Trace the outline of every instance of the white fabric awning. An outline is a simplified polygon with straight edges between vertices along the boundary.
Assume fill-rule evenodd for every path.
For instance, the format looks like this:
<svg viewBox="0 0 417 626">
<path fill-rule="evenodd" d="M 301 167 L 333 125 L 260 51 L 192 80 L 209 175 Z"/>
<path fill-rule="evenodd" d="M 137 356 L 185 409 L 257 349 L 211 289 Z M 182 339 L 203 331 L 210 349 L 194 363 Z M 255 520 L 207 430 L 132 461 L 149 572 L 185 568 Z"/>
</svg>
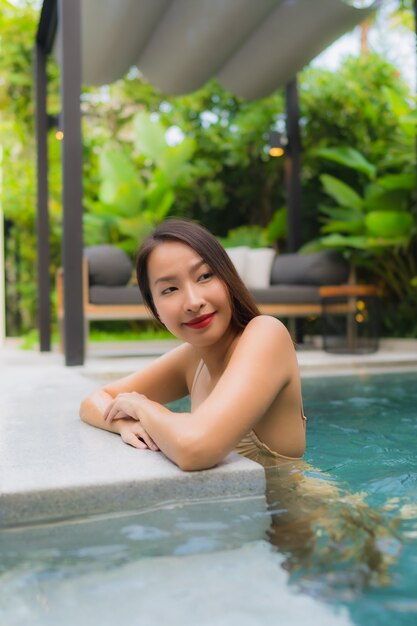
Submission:
<svg viewBox="0 0 417 626">
<path fill-rule="evenodd" d="M 359 23 L 378 6 L 378 0 L 366 8 L 355 8 L 349 0 L 81 0 L 82 36 L 82 72 L 84 85 L 100 85 L 110 83 L 126 74 L 136 64 L 144 77 L 166 94 L 176 95 L 194 91 L 215 75 L 225 88 L 237 95 L 251 99 L 267 95 L 293 78 L 298 71 L 336 39 Z"/>
</svg>

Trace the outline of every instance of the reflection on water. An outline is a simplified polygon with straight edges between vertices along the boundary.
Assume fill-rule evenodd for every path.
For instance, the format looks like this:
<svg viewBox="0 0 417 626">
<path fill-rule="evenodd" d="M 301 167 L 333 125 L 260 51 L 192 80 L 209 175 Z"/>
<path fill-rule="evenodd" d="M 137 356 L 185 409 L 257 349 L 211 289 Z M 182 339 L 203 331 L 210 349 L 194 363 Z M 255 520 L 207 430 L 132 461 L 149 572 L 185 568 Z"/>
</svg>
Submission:
<svg viewBox="0 0 417 626">
<path fill-rule="evenodd" d="M 397 521 L 370 507 L 367 503 L 363 493 L 352 493 L 344 489 L 333 480 L 304 463 L 291 462 L 279 467 L 267 469 L 267 498 L 272 516 L 268 535 L 271 542 L 285 557 L 284 566 L 291 574 L 291 580 L 301 589 L 318 597 L 336 600 L 351 599 L 370 585 L 389 585 L 391 578 L 390 568 L 397 559 L 402 546 Z"/>
</svg>

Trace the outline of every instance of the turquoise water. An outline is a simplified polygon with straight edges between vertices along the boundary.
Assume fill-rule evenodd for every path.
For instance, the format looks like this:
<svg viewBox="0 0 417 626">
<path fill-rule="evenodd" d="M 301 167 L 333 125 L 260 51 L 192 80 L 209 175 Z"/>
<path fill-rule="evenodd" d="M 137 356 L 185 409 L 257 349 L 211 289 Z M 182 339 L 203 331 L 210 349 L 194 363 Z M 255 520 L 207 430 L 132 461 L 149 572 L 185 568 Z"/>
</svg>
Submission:
<svg viewBox="0 0 417 626">
<path fill-rule="evenodd" d="M 295 469 L 287 476 L 273 469 L 268 475 L 267 503 L 264 498 L 230 499 L 172 504 L 153 509 L 100 518 L 0 532 L 0 623 L 5 626 L 114 624 L 113 608 L 117 607 L 117 625 L 168 623 L 253 626 L 277 623 L 277 611 L 284 611 L 282 624 L 355 624 L 359 626 L 406 626 L 417 623 L 417 471 L 416 467 L 417 397 L 416 373 L 351 377 L 313 378 L 303 381 L 305 411 L 308 417 L 308 467 L 303 471 Z"/>
<path fill-rule="evenodd" d="M 312 418 L 309 429 L 307 460 L 330 474 L 333 479 L 343 484 L 348 491 L 366 493 L 366 505 L 377 511 L 395 530 L 380 548 L 393 554 L 393 562 L 388 571 L 388 579 L 382 584 L 375 583 L 356 590 L 348 586 L 340 593 L 339 602 L 348 607 L 351 618 L 357 625 L 415 625 L 417 621 L 417 437 L 417 374 L 413 372 L 344 378 L 310 379 L 303 382 L 306 411 Z M 394 534 L 399 540 L 399 545 L 391 538 Z"/>
</svg>

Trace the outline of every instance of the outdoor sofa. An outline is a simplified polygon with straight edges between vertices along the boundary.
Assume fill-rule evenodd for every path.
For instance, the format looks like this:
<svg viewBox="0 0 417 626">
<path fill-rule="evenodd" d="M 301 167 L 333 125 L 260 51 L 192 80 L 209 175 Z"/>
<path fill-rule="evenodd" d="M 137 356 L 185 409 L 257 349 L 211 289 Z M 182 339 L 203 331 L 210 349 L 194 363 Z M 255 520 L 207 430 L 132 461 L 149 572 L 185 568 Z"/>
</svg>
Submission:
<svg viewBox="0 0 417 626">
<path fill-rule="evenodd" d="M 349 277 L 349 264 L 335 251 L 323 251 L 311 254 L 277 254 L 271 249 L 251 249 L 240 247 L 227 250 L 242 278 L 247 285 L 262 313 L 290 320 L 301 317 L 320 316 L 323 310 L 322 297 L 322 288 L 346 284 Z M 138 286 L 134 282 L 132 262 L 126 253 L 113 245 L 99 245 L 85 248 L 83 263 L 83 293 L 85 326 L 87 339 L 89 322 L 103 320 L 147 320 L 153 318 L 144 304 Z M 57 274 L 57 310 L 59 325 L 62 331 L 64 314 L 63 297 L 63 273 L 61 267 Z"/>
</svg>

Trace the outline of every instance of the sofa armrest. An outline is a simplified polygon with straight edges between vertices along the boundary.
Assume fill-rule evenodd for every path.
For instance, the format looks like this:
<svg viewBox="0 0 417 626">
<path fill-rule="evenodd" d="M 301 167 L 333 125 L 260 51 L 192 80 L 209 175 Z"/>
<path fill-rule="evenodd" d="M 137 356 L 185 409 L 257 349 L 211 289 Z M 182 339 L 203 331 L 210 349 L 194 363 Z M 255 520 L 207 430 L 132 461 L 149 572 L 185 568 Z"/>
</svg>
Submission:
<svg viewBox="0 0 417 626">
<path fill-rule="evenodd" d="M 319 288 L 320 298 L 328 298 L 365 296 L 378 296 L 378 291 L 377 287 L 373 285 L 357 284 L 343 284 L 341 285 L 327 285 Z"/>
</svg>

